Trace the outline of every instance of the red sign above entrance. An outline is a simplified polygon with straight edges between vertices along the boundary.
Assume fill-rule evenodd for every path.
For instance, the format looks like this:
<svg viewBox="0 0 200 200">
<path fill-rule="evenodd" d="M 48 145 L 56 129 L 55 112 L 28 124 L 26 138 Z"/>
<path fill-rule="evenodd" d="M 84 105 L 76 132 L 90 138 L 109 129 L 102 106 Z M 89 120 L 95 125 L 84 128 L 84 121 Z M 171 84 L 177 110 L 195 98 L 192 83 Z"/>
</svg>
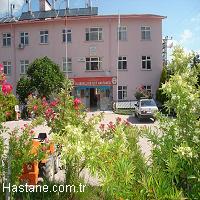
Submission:
<svg viewBox="0 0 200 200">
<path fill-rule="evenodd" d="M 73 81 L 73 85 L 76 86 L 111 86 L 116 84 L 117 82 L 117 81 L 116 77 L 80 77 L 78 78 L 72 78 L 71 80 Z"/>
</svg>

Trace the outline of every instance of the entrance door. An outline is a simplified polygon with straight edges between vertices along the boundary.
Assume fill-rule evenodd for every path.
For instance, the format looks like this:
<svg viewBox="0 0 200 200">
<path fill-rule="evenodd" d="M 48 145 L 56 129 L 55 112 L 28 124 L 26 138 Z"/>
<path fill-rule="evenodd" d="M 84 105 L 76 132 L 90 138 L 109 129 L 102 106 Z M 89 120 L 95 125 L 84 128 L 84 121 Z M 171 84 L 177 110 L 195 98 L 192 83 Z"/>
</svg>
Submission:
<svg viewBox="0 0 200 200">
<path fill-rule="evenodd" d="M 97 106 L 97 100 L 96 89 L 94 88 L 90 88 L 90 107 L 92 108 L 96 108 Z"/>
</svg>

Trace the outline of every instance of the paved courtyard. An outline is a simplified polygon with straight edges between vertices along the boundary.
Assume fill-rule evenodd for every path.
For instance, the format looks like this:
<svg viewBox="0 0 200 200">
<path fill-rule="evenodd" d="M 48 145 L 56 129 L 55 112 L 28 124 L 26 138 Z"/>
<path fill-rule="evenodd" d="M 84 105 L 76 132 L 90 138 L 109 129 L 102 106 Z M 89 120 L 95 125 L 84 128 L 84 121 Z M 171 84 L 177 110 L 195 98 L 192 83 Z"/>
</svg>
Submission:
<svg viewBox="0 0 200 200">
<path fill-rule="evenodd" d="M 126 120 L 132 124 L 132 125 L 141 126 L 148 126 L 153 128 L 153 129 L 157 126 L 157 122 L 154 122 L 150 120 L 146 120 L 142 122 L 138 122 L 138 121 L 134 116 L 126 115 L 122 115 L 116 114 L 110 111 L 106 111 L 105 113 L 104 111 L 104 118 L 101 123 L 108 124 L 110 121 L 115 122 L 118 117 L 122 118 L 122 120 Z M 8 129 L 12 130 L 15 128 L 21 128 L 25 125 L 23 124 L 27 124 L 31 123 L 31 120 L 20 120 L 18 121 L 14 121 L 6 122 L 5 124 Z M 147 158 L 150 154 L 151 147 L 146 138 L 142 138 L 142 136 L 139 141 L 139 143 L 141 147 L 142 152 L 144 153 Z M 88 171 L 86 169 L 82 174 L 82 178 L 83 176 L 85 180 L 92 185 L 97 185 L 98 183 L 98 179 L 90 176 Z M 50 130 L 50 128 L 45 125 L 40 125 L 34 129 L 36 133 L 43 132 L 47 132 L 47 134 Z M 64 177 L 64 175 L 63 171 L 61 171 L 57 174 L 56 175 L 56 180 L 58 181 L 62 181 Z M 90 112 L 86 115 L 88 115 L 88 117 L 92 117 L 94 115 L 100 114 L 100 112 Z M 4 137 L 8 143 L 8 141 L 9 135 L 5 133 Z"/>
</svg>

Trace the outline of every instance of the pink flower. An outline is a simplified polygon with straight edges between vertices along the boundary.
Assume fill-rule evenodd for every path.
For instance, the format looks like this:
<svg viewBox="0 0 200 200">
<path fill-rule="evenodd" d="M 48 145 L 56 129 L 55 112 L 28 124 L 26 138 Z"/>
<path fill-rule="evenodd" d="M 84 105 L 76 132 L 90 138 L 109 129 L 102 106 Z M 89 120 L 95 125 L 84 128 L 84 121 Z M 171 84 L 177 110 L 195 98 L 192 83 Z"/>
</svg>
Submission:
<svg viewBox="0 0 200 200">
<path fill-rule="evenodd" d="M 122 121 L 122 118 L 119 117 L 118 116 L 116 120 L 118 124 L 119 123 Z"/>
<path fill-rule="evenodd" d="M 114 131 L 116 127 L 115 126 L 113 123 L 114 122 L 109 122 L 108 127 L 110 130 Z"/>
<path fill-rule="evenodd" d="M 30 134 L 33 135 L 35 134 L 34 130 L 30 130 Z"/>
<path fill-rule="evenodd" d="M 6 117 L 12 116 L 11 115 L 11 111 L 10 113 L 9 111 L 5 113 Z"/>
<path fill-rule="evenodd" d="M 45 112 L 45 116 L 48 118 L 50 118 L 53 113 L 53 112 L 52 108 L 47 108 L 47 110 Z"/>
<path fill-rule="evenodd" d="M 24 127 L 27 128 L 28 126 L 28 124 L 24 124 Z"/>
<path fill-rule="evenodd" d="M 4 94 L 5 95 L 6 95 L 12 92 L 13 87 L 12 86 L 10 83 L 3 83 L 2 87 L 2 91 Z"/>
<path fill-rule="evenodd" d="M 48 105 L 48 104 L 45 100 L 43 103 L 42 101 L 42 106 L 45 107 L 49 106 Z"/>
<path fill-rule="evenodd" d="M 4 71 L 4 67 L 1 63 L 0 65 L 0 72 L 3 72 Z"/>
<path fill-rule="evenodd" d="M 33 108 L 34 111 L 37 111 L 38 110 L 38 106 L 36 105 L 34 105 Z"/>
<path fill-rule="evenodd" d="M 100 130 L 104 131 L 105 127 L 105 124 L 102 124 L 99 126 Z"/>
<path fill-rule="evenodd" d="M 59 103 L 56 101 L 52 101 L 50 104 L 50 106 L 54 107 Z"/>
<path fill-rule="evenodd" d="M 78 110 L 78 106 L 81 104 L 81 100 L 79 98 L 75 98 L 74 101 L 74 106 L 75 110 Z"/>
</svg>

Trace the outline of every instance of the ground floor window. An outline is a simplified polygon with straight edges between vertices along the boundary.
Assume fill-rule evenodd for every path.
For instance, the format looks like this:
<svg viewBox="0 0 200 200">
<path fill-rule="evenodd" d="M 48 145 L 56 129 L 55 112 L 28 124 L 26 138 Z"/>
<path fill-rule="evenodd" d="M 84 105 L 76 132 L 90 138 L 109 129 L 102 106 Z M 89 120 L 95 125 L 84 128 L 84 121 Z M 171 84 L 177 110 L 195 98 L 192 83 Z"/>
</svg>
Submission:
<svg viewBox="0 0 200 200">
<path fill-rule="evenodd" d="M 150 94 L 152 93 L 152 90 L 151 85 L 144 85 L 144 89 Z"/>
<path fill-rule="evenodd" d="M 4 70 L 4 74 L 9 76 L 10 74 L 11 76 L 11 66 L 12 68 L 11 63 L 10 61 L 5 61 L 3 62 Z"/>
<path fill-rule="evenodd" d="M 118 98 L 119 100 L 123 100 L 127 98 L 127 86 L 118 86 Z"/>
</svg>

